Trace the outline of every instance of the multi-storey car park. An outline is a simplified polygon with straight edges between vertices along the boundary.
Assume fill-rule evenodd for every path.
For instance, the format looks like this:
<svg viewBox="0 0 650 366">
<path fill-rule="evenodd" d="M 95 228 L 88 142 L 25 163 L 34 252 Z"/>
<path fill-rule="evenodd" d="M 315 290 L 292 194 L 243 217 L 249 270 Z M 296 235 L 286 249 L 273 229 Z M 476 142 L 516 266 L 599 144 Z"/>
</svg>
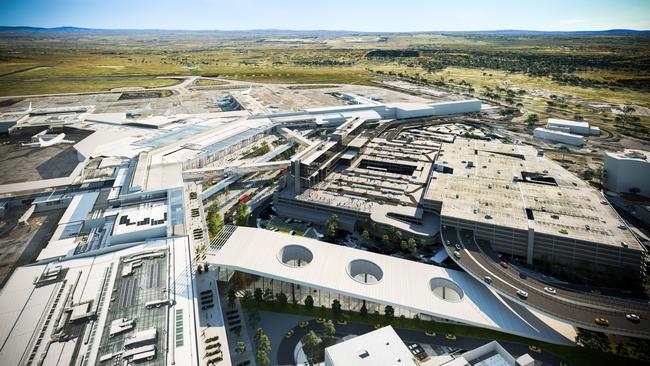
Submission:
<svg viewBox="0 0 650 366">
<path fill-rule="evenodd" d="M 440 214 L 441 224 L 473 231 L 477 239 L 489 241 L 491 248 L 498 252 L 525 259 L 527 263 L 550 261 L 578 268 L 584 267 L 603 272 L 616 270 L 634 274 L 638 277 L 644 266 L 645 250 L 618 215 L 599 192 L 546 157 L 541 152 L 530 146 L 504 144 L 477 140 L 457 139 L 454 143 L 442 144 L 433 174 L 423 198 L 423 203 L 426 208 Z"/>
<path fill-rule="evenodd" d="M 384 103 L 352 93 L 358 87 L 334 86 L 321 91 L 303 90 L 304 95 L 326 95 L 329 101 L 316 108 L 292 107 L 292 111 L 273 113 L 258 96 L 271 93 L 292 104 L 297 92 L 279 93 L 284 87 L 231 83 L 222 91 L 183 91 L 185 107 L 159 101 L 160 106 L 116 111 L 119 95 L 75 96 L 84 107 L 49 108 L 52 102 L 37 101 L 4 126 L 14 134 L 42 136 L 45 128 L 70 132 L 70 138 L 83 138 L 66 147 L 64 177 L 49 173 L 42 179 L 33 179 L 40 171 L 28 171 L 23 181 L 13 180 L 0 185 L 0 207 L 28 242 L 43 246 L 30 265 L 18 267 L 0 291 L 0 364 L 107 364 L 115 363 L 225 365 L 242 363 L 253 355 L 231 351 L 237 339 L 221 305 L 222 290 L 237 272 L 255 275 L 248 289 L 270 289 L 302 303 L 309 293 L 318 305 L 328 306 L 337 298 L 345 310 L 358 311 L 362 305 L 379 313 L 391 304 L 398 315 L 471 325 L 560 344 L 572 343 L 565 333 L 574 326 L 650 338 L 647 304 L 559 289 L 555 295 L 544 293 L 545 284 L 532 276 L 522 280 L 516 268 L 500 268 L 496 252 L 534 263 L 548 261 L 578 266 L 582 259 L 593 266 L 640 274 L 645 250 L 599 193 L 530 147 L 498 143 L 502 134 L 464 120 L 466 114 L 481 111 L 480 101 L 430 100 L 389 92 Z M 441 240 L 462 270 L 440 267 L 266 230 L 227 225 L 212 240 L 209 236 L 204 211 L 209 204 L 224 212 L 239 202 L 253 208 L 272 195 L 279 214 L 321 224 L 336 212 L 344 229 L 353 230 L 359 222 L 385 232 L 397 230 L 426 244 Z M 256 186 L 252 176 L 278 178 L 275 184 Z M 610 328 L 594 326 L 593 317 L 609 317 Z M 252 157 L 249 153 L 265 143 L 271 150 Z M 71 104 L 70 97 L 52 97 L 54 103 Z M 631 312 L 642 316 L 636 323 L 624 319 Z M 23 147 L 27 157 L 35 151 L 49 147 Z M 529 292 L 527 300 L 515 296 L 518 288 Z M 210 271 L 201 273 L 196 264 L 209 265 Z M 205 111 L 188 115 L 187 106 Z M 47 160 L 31 164 L 46 170 Z M 41 225 L 39 230 L 22 230 L 31 225 Z"/>
</svg>

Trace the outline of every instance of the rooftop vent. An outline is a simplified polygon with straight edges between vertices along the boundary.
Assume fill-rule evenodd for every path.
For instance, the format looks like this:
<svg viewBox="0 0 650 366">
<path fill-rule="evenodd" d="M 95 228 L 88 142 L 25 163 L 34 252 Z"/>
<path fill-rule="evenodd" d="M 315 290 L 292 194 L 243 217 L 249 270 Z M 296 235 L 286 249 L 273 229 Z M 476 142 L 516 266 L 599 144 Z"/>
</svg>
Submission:
<svg viewBox="0 0 650 366">
<path fill-rule="evenodd" d="M 358 351 L 358 357 L 362 359 L 364 359 L 370 356 L 368 351 L 364 349 Z"/>
</svg>

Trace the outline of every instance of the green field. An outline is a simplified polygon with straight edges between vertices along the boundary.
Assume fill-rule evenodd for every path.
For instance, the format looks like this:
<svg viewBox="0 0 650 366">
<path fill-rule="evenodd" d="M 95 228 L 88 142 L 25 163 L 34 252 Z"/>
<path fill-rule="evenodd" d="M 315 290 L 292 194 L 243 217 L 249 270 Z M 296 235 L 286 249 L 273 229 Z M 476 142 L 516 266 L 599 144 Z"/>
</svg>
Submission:
<svg viewBox="0 0 650 366">
<path fill-rule="evenodd" d="M 169 86 L 177 84 L 179 80 L 169 79 L 139 78 L 131 78 L 133 79 L 111 80 L 55 80 L 33 81 L 9 81 L 0 83 L 0 96 L 11 96 L 63 93 L 97 92 L 108 91 L 115 88 L 137 87 L 152 88 Z"/>
<path fill-rule="evenodd" d="M 370 85 L 381 78 L 401 78 L 432 85 L 519 109 L 524 116 L 518 123 L 533 113 L 541 117 L 582 118 L 613 133 L 615 138 L 620 134 L 644 140 L 650 139 L 650 103 L 650 35 L 499 35 L 477 34 L 387 34 L 383 36 L 366 34 L 267 34 L 220 32 L 122 32 L 103 32 L 78 33 L 0 33 L 0 96 L 26 95 L 51 93 L 106 91 L 114 88 L 133 87 L 151 88 L 171 85 L 177 81 L 152 77 L 175 75 L 202 75 L 236 80 L 275 83 L 340 83 Z M 621 105 L 631 106 L 637 111 L 632 124 L 614 125 L 617 114 L 592 108 L 591 104 L 607 104 L 619 109 Z M 198 80 L 196 86 L 219 85 L 220 81 Z M 553 105 L 555 96 L 561 99 L 559 106 Z"/>
</svg>

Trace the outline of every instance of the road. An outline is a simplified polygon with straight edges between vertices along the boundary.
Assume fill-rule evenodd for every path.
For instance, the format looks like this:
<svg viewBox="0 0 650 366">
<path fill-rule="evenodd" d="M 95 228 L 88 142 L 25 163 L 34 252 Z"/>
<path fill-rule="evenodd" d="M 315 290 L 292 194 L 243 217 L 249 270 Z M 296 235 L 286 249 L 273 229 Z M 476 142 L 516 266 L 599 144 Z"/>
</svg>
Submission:
<svg viewBox="0 0 650 366">
<path fill-rule="evenodd" d="M 478 347 L 490 342 L 492 340 L 463 336 L 457 336 L 455 340 L 450 340 L 446 339 L 444 334 L 437 334 L 433 337 L 426 336 L 421 330 L 401 329 L 394 329 L 406 345 L 414 343 L 451 347 L 466 350 L 470 350 Z M 277 364 L 280 365 L 296 365 L 294 358 L 294 350 L 299 340 L 311 330 L 313 330 L 317 333 L 322 333 L 322 326 L 311 319 L 309 327 L 301 328 L 297 326 L 293 328 L 294 334 L 290 339 L 283 338 L 279 346 Z M 528 345 L 514 342 L 502 341 L 498 341 L 504 348 L 516 358 L 526 353 L 532 353 L 531 356 L 537 360 L 550 365 L 557 365 L 563 360 L 558 356 L 550 352 L 544 350 L 540 353 L 533 353 L 529 350 Z M 335 335 L 340 338 L 349 335 L 361 335 L 374 330 L 373 326 L 361 323 L 351 322 L 346 325 L 334 325 L 337 331 Z"/>
<path fill-rule="evenodd" d="M 467 230 L 459 231 L 451 227 L 443 227 L 441 234 L 446 249 L 459 266 L 482 282 L 486 276 L 490 276 L 492 280 L 491 287 L 501 294 L 523 305 L 534 308 L 550 316 L 586 329 L 645 338 L 650 338 L 650 306 L 646 303 L 637 302 L 577 292 L 568 291 L 563 289 L 556 289 L 557 294 L 550 294 L 544 291 L 546 284 L 528 276 L 524 279 L 520 277 L 519 272 L 509 265 L 507 269 L 501 267 L 495 253 L 491 256 L 483 252 L 476 242 L 473 233 Z M 641 321 L 636 323 L 626 319 L 626 313 L 633 313 L 641 316 Z M 605 317 L 609 322 L 609 326 L 598 326 L 593 320 L 598 317 Z M 460 259 L 456 258 L 453 254 L 456 244 L 461 245 Z M 516 293 L 519 288 L 529 294 L 526 299 L 520 298 Z"/>
</svg>

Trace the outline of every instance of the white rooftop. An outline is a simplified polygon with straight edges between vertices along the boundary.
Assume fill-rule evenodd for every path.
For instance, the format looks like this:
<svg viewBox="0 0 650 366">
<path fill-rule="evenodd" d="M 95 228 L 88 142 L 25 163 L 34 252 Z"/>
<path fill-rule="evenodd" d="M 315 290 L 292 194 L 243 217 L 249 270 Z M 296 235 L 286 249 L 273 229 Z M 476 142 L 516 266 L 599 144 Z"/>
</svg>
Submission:
<svg viewBox="0 0 650 366">
<path fill-rule="evenodd" d="M 412 354 L 390 325 L 356 337 L 326 348 L 326 366 L 399 366 L 418 366 Z"/>
<path fill-rule="evenodd" d="M 99 192 L 89 192 L 85 193 L 79 194 L 73 197 L 68 207 L 61 218 L 59 222 L 60 225 L 84 220 L 86 216 L 93 208 L 99 194 Z"/>
<path fill-rule="evenodd" d="M 564 119 L 549 118 L 547 122 L 547 123 L 551 125 L 555 125 L 571 127 L 580 127 L 589 128 L 589 124 L 587 122 L 581 121 L 564 120 Z"/>
<path fill-rule="evenodd" d="M 256 228 L 238 227 L 218 252 L 209 254 L 208 261 L 217 265 L 253 274 L 331 291 L 356 298 L 406 309 L 471 325 L 493 329 L 556 343 L 566 343 L 567 339 L 546 325 L 523 307 L 506 302 L 481 283 L 466 273 L 393 257 L 331 244 L 309 238 L 293 236 Z M 311 263 L 301 267 L 293 267 L 281 261 L 283 250 L 289 245 L 307 248 L 312 257 Z M 359 282 L 356 269 L 369 269 L 380 280 L 370 284 Z M 447 289 L 447 299 L 443 299 L 433 292 L 441 293 L 442 286 Z M 451 298 L 451 293 L 462 293 L 459 297 Z"/>
<path fill-rule="evenodd" d="M 113 235 L 123 234 L 167 225 L 167 205 L 165 201 L 156 201 L 154 202 L 148 202 L 133 206 L 120 210 L 113 231 Z"/>
</svg>

